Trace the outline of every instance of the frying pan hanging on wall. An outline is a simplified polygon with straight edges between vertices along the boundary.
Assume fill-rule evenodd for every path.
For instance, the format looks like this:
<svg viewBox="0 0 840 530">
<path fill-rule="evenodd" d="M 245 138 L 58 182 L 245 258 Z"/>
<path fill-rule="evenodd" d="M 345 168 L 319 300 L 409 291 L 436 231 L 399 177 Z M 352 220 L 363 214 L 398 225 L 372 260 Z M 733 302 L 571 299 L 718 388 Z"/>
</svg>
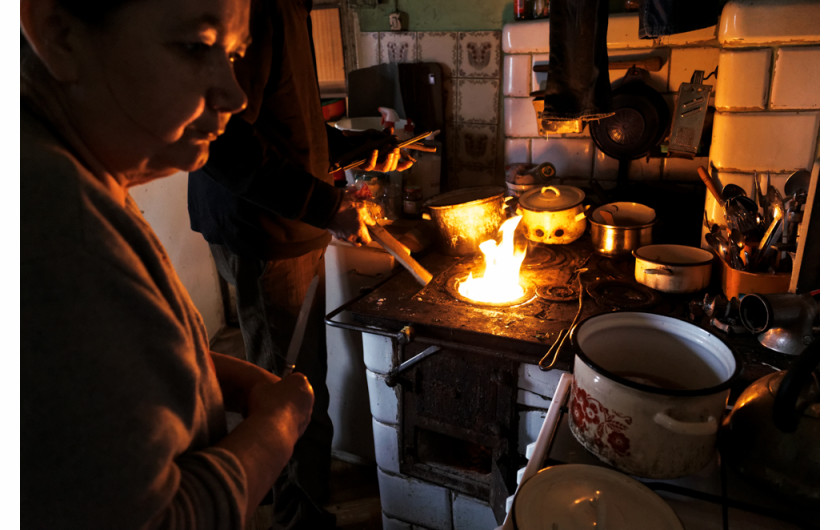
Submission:
<svg viewBox="0 0 840 530">
<path fill-rule="evenodd" d="M 612 104 L 615 115 L 600 120 L 589 122 L 590 134 L 597 147 L 607 155 L 620 161 L 627 161 L 640 158 L 652 151 L 663 140 L 671 118 L 668 106 L 661 94 L 646 82 L 647 72 L 634 66 L 629 69 L 612 94 Z"/>
</svg>

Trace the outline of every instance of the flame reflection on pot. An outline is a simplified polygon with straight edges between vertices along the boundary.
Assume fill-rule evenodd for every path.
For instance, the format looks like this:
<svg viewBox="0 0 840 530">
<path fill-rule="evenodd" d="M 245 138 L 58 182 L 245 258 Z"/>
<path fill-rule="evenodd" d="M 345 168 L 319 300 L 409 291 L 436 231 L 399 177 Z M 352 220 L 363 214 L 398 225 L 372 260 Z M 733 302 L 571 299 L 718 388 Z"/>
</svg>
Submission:
<svg viewBox="0 0 840 530">
<path fill-rule="evenodd" d="M 474 301 L 486 303 L 503 303 L 512 301 L 522 298 L 526 291 L 520 283 L 519 272 L 527 249 L 516 250 L 514 244 L 514 232 L 520 221 L 522 216 L 516 216 L 505 221 L 500 228 L 502 235 L 501 241 L 497 244 L 495 240 L 487 240 L 478 245 L 484 256 L 485 266 L 484 276 L 474 277 L 472 272 L 458 287 L 459 294 Z"/>
</svg>

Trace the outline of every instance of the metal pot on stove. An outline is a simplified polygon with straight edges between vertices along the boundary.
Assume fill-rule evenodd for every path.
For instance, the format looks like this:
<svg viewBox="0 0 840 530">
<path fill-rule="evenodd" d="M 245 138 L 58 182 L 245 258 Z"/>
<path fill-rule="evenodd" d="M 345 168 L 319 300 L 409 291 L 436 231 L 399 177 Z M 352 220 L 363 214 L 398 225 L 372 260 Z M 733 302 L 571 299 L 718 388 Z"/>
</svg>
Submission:
<svg viewBox="0 0 840 530">
<path fill-rule="evenodd" d="M 571 336 L 574 351 L 573 380 L 569 402 L 570 415 L 569 426 L 574 438 L 599 459 L 632 475 L 649 478 L 675 478 L 700 471 L 714 459 L 718 428 L 725 410 L 729 389 L 738 372 L 738 364 L 730 348 L 709 332 L 687 321 L 646 312 L 619 311 L 591 316 L 574 327 Z"/>
<path fill-rule="evenodd" d="M 594 250 L 602 255 L 613 257 L 627 255 L 637 248 L 651 244 L 653 239 L 653 228 L 656 222 L 656 214 L 653 208 L 634 202 L 614 202 L 597 207 L 592 210 L 589 217 L 591 238 Z"/>
<path fill-rule="evenodd" d="M 519 197 L 517 208 L 517 214 L 522 215 L 521 226 L 526 237 L 530 240 L 538 243 L 553 244 L 570 244 L 582 236 L 587 227 L 586 208 L 583 203 L 585 198 L 585 193 L 580 189 L 572 186 L 562 185 L 550 185 L 531 190 Z"/>
</svg>

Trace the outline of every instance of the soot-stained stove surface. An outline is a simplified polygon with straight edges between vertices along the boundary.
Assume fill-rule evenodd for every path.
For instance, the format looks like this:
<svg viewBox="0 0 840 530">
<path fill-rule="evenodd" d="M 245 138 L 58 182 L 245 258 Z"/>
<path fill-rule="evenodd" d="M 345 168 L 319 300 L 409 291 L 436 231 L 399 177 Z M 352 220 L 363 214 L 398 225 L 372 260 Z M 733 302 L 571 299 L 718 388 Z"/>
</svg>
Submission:
<svg viewBox="0 0 840 530">
<path fill-rule="evenodd" d="M 483 276 L 484 256 L 454 257 L 433 253 L 425 256 L 419 260 L 433 275 L 432 281 L 422 288 L 407 271 L 401 271 L 369 294 L 351 305 L 349 309 L 358 321 L 392 330 L 410 324 L 419 331 L 444 339 L 475 343 L 496 347 L 507 343 L 522 354 L 542 355 L 558 336 L 570 326 L 579 310 L 580 285 L 585 289 L 579 319 L 596 314 L 621 309 L 651 311 L 677 316 L 687 304 L 675 304 L 673 300 L 635 282 L 633 276 L 634 258 L 607 258 L 594 253 L 588 241 L 579 240 L 569 245 L 531 245 L 519 272 L 528 293 L 522 300 L 509 304 L 492 305 L 472 302 L 457 293 L 457 284 L 471 273 Z"/>
</svg>

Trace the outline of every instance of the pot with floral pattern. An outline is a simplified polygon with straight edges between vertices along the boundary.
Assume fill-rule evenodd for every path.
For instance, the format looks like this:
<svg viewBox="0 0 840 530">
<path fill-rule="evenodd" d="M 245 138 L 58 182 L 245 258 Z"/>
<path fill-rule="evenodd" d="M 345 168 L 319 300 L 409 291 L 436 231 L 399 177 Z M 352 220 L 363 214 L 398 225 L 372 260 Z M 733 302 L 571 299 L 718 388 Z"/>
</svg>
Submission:
<svg viewBox="0 0 840 530">
<path fill-rule="evenodd" d="M 702 470 L 714 457 L 717 432 L 724 412 L 730 387 L 737 374 L 739 365 L 731 351 L 721 340 L 698 326 L 680 319 L 644 312 L 619 311 L 589 317 L 576 325 L 571 334 L 575 355 L 573 366 L 574 379 L 569 400 L 570 417 L 569 424 L 573 436 L 590 452 L 606 463 L 635 476 L 662 479 L 684 476 Z"/>
</svg>

